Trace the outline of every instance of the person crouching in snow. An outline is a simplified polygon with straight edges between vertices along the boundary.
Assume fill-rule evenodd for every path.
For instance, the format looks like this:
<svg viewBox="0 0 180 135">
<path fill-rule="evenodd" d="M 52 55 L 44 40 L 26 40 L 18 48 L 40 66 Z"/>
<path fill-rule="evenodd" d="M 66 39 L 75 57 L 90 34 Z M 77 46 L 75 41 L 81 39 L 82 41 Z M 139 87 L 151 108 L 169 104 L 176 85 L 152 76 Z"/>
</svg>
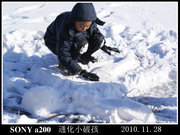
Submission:
<svg viewBox="0 0 180 135">
<path fill-rule="evenodd" d="M 92 3 L 76 3 L 71 12 L 66 12 L 62 13 L 58 16 L 56 18 L 48 27 L 46 32 L 44 36 L 45 44 L 55 55 L 57 55 L 59 62 L 58 68 L 64 71 L 69 74 L 73 75 L 77 75 L 77 74 L 88 80 L 95 81 L 99 81 L 99 77 L 96 74 L 85 71 L 87 70 L 82 69 L 78 63 L 79 61 L 83 64 L 88 64 L 90 61 L 94 63 L 98 60 L 92 56 L 92 54 L 102 47 L 102 43 L 104 39 L 104 37 L 97 27 L 97 24 L 102 25 L 105 23 L 103 22 L 97 18 L 96 14 L 95 9 Z M 86 48 L 85 52 L 83 49 Z"/>
</svg>

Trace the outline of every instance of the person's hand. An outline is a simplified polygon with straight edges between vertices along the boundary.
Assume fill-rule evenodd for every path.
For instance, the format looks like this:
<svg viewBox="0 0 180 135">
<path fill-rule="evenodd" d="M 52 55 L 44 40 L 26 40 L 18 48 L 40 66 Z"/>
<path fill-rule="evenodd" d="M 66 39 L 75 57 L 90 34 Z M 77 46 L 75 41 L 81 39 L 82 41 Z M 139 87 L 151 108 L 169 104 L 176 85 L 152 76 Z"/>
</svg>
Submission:
<svg viewBox="0 0 180 135">
<path fill-rule="evenodd" d="M 85 70 L 81 70 L 79 74 L 79 75 L 88 80 L 95 81 L 99 81 L 99 78 L 96 74 L 88 72 Z"/>
<path fill-rule="evenodd" d="M 101 47 L 101 51 L 102 50 L 110 55 L 111 55 L 111 53 L 112 51 L 118 53 L 120 53 L 118 49 L 113 47 L 110 47 L 105 45 Z"/>
</svg>

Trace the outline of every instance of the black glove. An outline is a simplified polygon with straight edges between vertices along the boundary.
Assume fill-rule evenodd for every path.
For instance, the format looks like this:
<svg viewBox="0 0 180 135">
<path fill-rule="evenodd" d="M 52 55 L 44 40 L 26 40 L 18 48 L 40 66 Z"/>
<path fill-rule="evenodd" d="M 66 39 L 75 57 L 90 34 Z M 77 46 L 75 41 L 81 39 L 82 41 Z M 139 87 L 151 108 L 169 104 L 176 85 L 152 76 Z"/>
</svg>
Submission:
<svg viewBox="0 0 180 135">
<path fill-rule="evenodd" d="M 109 47 L 105 45 L 102 47 L 101 46 L 101 50 L 102 50 L 110 55 L 111 55 L 111 51 L 113 51 L 119 53 L 120 53 L 118 49 L 117 48 Z"/>
<path fill-rule="evenodd" d="M 119 53 L 120 53 L 118 49 L 113 47 L 106 46 L 106 40 L 104 38 L 104 43 L 102 47 L 101 46 L 101 50 L 102 50 L 110 55 L 111 55 L 111 51 L 113 51 Z"/>
<path fill-rule="evenodd" d="M 88 80 L 95 81 L 99 81 L 99 78 L 96 74 L 88 72 L 85 70 L 81 70 L 79 74 L 79 75 Z"/>
</svg>

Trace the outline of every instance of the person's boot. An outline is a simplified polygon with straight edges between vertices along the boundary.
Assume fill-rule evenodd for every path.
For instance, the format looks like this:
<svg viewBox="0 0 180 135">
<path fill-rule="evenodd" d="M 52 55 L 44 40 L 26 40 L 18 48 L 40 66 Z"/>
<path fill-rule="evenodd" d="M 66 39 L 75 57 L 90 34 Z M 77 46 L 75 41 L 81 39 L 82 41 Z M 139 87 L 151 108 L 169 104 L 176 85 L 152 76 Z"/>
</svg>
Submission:
<svg viewBox="0 0 180 135">
<path fill-rule="evenodd" d="M 64 66 L 63 67 L 59 61 L 58 68 L 62 71 L 67 75 L 72 75 Z"/>
<path fill-rule="evenodd" d="M 83 55 L 81 55 L 79 59 L 77 60 L 83 64 L 87 64 L 91 61 L 93 63 L 98 62 L 98 59 L 92 56 L 88 57 Z"/>
<path fill-rule="evenodd" d="M 90 60 L 92 63 L 98 62 L 98 59 L 92 56 L 91 55 Z"/>
</svg>

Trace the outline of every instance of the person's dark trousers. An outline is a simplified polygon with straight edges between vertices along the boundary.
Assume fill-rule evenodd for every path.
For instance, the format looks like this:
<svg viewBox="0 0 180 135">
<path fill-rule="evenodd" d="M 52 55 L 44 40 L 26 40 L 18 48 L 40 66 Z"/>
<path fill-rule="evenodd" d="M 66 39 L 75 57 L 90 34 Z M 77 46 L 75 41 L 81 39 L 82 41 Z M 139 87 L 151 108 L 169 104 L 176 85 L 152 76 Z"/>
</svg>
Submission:
<svg viewBox="0 0 180 135">
<path fill-rule="evenodd" d="M 78 46 L 78 50 L 87 43 L 88 43 L 88 49 L 84 54 L 80 55 L 79 56 L 79 52 L 78 52 L 73 49 L 70 50 L 70 51 L 72 58 L 72 59 L 76 60 L 74 59 L 81 59 L 81 61 L 85 61 L 83 62 L 88 63 L 91 57 L 91 55 L 99 49 L 100 49 L 102 43 L 104 39 L 104 36 L 103 35 L 99 33 L 100 34 L 95 34 L 85 41 L 82 41 L 77 44 L 79 44 Z M 46 34 L 44 37 L 45 45 L 56 55 L 57 55 L 57 51 L 56 42 L 48 42 L 48 39 L 46 38 Z"/>
<path fill-rule="evenodd" d="M 85 52 L 85 53 L 81 55 L 80 59 L 82 60 L 89 61 L 89 60 L 91 57 L 91 55 L 99 49 L 101 48 L 101 45 L 104 39 L 104 36 L 103 35 L 99 33 L 100 34 L 94 34 L 93 36 L 88 39 L 88 45 L 89 43 L 87 52 Z"/>
</svg>

